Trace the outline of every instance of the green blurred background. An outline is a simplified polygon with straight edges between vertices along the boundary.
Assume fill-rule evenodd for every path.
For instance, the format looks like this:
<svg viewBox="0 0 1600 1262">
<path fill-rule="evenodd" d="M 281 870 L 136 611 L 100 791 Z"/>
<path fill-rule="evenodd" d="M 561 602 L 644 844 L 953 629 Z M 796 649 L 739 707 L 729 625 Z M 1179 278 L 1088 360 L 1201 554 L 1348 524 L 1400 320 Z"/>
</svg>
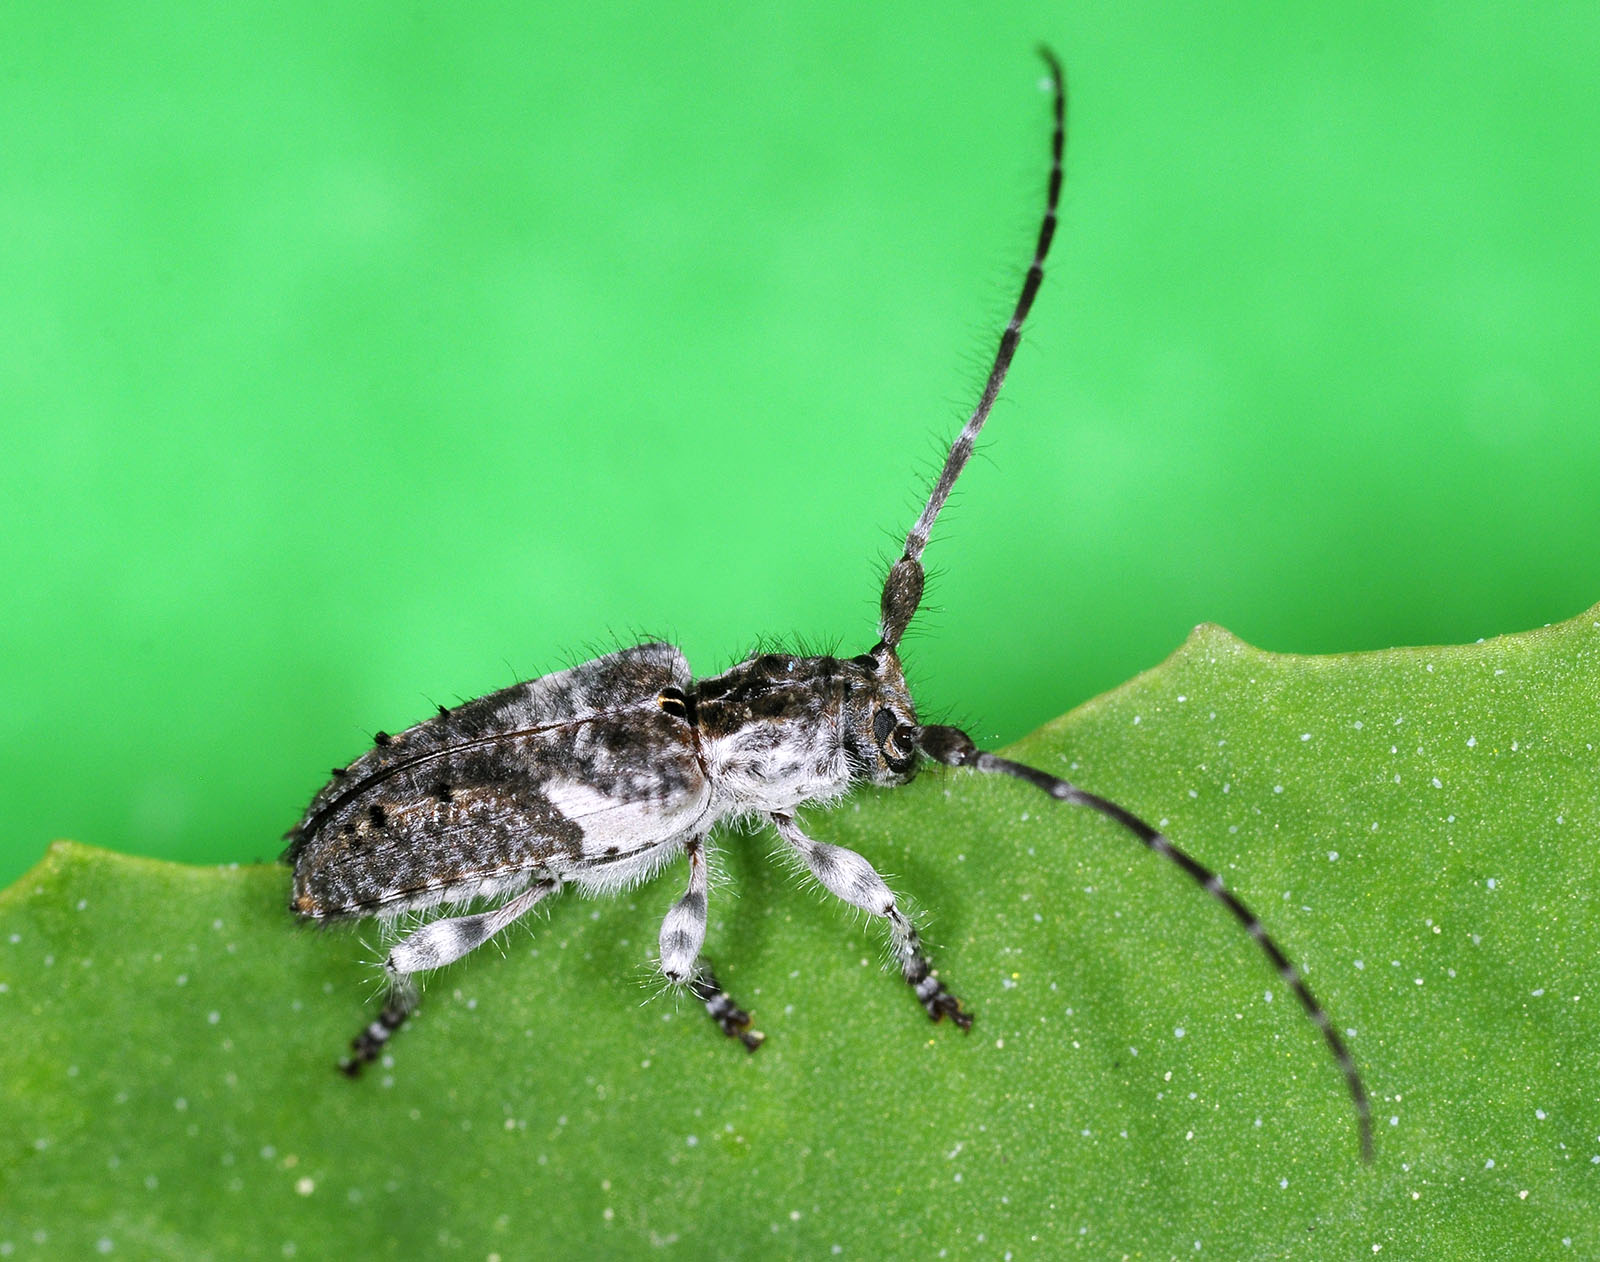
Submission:
<svg viewBox="0 0 1600 1262">
<path fill-rule="evenodd" d="M 1007 393 L 928 554 L 937 574 L 907 654 L 924 708 L 1003 742 L 1160 660 L 1202 619 L 1273 650 L 1322 652 L 1473 639 L 1560 619 L 1600 600 L 1600 77 L 1600 11 L 1593 4 L 1015 5 L 728 6 L 456 5 L 438 10 L 322 0 L 315 4 L 86 4 L 11 7 L 0 79 L 0 523 L 4 530 L 0 881 L 20 873 L 55 836 L 188 861 L 264 860 L 330 766 L 427 711 L 648 633 L 673 637 L 703 674 L 723 668 L 765 635 L 858 652 L 873 640 L 877 582 L 981 379 L 1031 246 L 1045 169 L 1048 113 L 1032 45 L 1047 38 L 1067 59 L 1075 90 L 1062 232 Z"/>
</svg>

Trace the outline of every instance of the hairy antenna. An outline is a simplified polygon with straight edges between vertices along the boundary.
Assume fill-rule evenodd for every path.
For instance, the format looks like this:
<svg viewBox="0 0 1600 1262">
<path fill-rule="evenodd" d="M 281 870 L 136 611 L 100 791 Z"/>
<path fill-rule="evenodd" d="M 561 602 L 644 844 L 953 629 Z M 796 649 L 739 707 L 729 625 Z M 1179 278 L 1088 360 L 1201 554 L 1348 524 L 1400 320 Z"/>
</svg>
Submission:
<svg viewBox="0 0 1600 1262">
<path fill-rule="evenodd" d="M 1088 807 L 1120 824 L 1152 851 L 1172 861 L 1205 890 L 1224 905 L 1268 957 L 1280 978 L 1292 989 L 1303 1009 L 1321 1032 L 1344 1078 L 1357 1114 L 1363 1162 L 1372 1162 L 1373 1148 L 1369 1096 L 1349 1050 L 1303 978 L 1252 911 L 1224 885 L 1222 878 L 1171 842 L 1167 837 L 1124 807 L 1038 769 L 977 749 L 968 735 L 954 727 L 928 726 L 917 730 L 915 742 L 920 751 L 937 762 L 1011 776 L 1037 787 L 1057 800 Z"/>
<path fill-rule="evenodd" d="M 951 447 L 928 502 L 909 533 L 903 556 L 890 568 L 881 597 L 880 646 L 893 650 L 899 643 L 920 602 L 924 584 L 924 572 L 920 560 L 937 517 L 973 451 L 975 440 L 989 415 L 1006 376 L 1020 338 L 1021 329 L 1044 277 L 1043 265 L 1054 237 L 1063 172 L 1066 104 L 1066 87 L 1061 63 L 1051 50 L 1041 45 L 1039 52 L 1049 67 L 1053 85 L 1053 112 L 1052 159 L 1046 205 L 1034 253 L 1017 303 L 1003 333 L 979 402 Z"/>
</svg>

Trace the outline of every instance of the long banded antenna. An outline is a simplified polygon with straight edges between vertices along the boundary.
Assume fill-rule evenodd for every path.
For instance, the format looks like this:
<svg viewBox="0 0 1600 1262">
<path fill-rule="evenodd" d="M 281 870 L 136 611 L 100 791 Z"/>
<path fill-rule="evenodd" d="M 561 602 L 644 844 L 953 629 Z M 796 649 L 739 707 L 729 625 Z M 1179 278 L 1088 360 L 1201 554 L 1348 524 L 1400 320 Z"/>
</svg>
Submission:
<svg viewBox="0 0 1600 1262">
<path fill-rule="evenodd" d="M 1302 977 L 1253 912 L 1224 885 L 1222 878 L 1171 842 L 1165 835 L 1119 804 L 1083 790 L 1044 771 L 977 749 L 968 735 L 953 726 L 930 726 L 917 729 L 915 743 L 920 751 L 937 762 L 1011 776 L 1035 786 L 1057 800 L 1089 807 L 1124 827 L 1149 849 L 1175 863 L 1208 893 L 1223 904 L 1268 957 L 1281 980 L 1292 989 L 1302 1008 L 1321 1032 L 1346 1083 L 1357 1116 L 1363 1162 L 1370 1163 L 1374 1156 L 1369 1096 L 1350 1051 Z"/>
<path fill-rule="evenodd" d="M 1066 106 L 1066 84 L 1060 61 L 1050 49 L 1041 45 L 1039 52 L 1050 70 L 1053 86 L 1053 114 L 1052 159 L 1045 212 L 1034 252 L 1017 304 L 1003 333 L 979 402 L 951 447 L 930 498 L 908 535 L 903 556 L 895 562 L 887 576 L 881 600 L 880 634 L 882 647 L 893 650 L 898 644 L 921 599 L 925 576 L 920 560 L 937 517 L 973 451 L 975 440 L 992 410 L 1020 340 L 1020 332 L 1044 277 L 1043 265 L 1054 237 L 1063 172 Z"/>
</svg>

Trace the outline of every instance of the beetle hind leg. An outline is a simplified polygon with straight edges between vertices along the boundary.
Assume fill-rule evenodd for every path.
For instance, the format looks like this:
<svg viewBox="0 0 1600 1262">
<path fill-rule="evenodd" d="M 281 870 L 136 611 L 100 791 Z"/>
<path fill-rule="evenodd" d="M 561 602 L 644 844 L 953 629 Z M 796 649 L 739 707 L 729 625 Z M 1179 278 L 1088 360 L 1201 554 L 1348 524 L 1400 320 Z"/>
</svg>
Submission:
<svg viewBox="0 0 1600 1262">
<path fill-rule="evenodd" d="M 434 969 L 457 960 L 490 939 L 533 908 L 539 902 L 560 890 L 559 878 L 543 874 L 524 891 L 501 906 L 475 915 L 435 920 L 414 931 L 391 949 L 383 964 L 389 987 L 384 1009 L 351 1042 L 352 1055 L 339 1062 L 339 1069 L 349 1077 L 358 1077 L 363 1067 L 378 1058 L 387 1043 L 418 1005 L 417 989 L 411 975 Z"/>
<path fill-rule="evenodd" d="M 338 1063 L 339 1071 L 352 1078 L 358 1077 L 365 1066 L 378 1058 L 389 1039 L 405 1022 L 417 1005 L 416 988 L 408 983 L 391 981 L 384 1008 L 350 1043 L 351 1054 Z"/>
</svg>

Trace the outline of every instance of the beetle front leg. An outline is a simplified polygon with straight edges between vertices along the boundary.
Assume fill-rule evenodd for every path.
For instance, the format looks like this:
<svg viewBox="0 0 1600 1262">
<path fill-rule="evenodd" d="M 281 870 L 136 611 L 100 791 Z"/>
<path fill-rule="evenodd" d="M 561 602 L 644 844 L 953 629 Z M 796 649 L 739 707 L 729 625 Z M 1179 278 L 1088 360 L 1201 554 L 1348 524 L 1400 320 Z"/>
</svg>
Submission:
<svg viewBox="0 0 1600 1262">
<path fill-rule="evenodd" d="M 936 1022 L 947 1017 L 962 1030 L 970 1029 L 973 1019 L 938 978 L 923 950 L 915 927 L 899 907 L 891 889 L 865 858 L 850 849 L 807 838 L 791 816 L 773 812 L 770 816 L 781 838 L 796 851 L 811 873 L 829 891 L 845 901 L 889 922 L 892 947 L 907 984 L 911 985 L 928 1016 Z"/>
<path fill-rule="evenodd" d="M 727 1036 L 739 1039 L 752 1053 L 762 1044 L 765 1035 L 750 1029 L 751 1017 L 720 987 L 711 968 L 699 959 L 706 933 L 708 913 L 708 874 L 702 839 L 696 838 L 685 845 L 690 867 L 689 883 L 685 892 L 669 911 L 662 925 L 659 942 L 661 972 L 671 984 L 687 987 Z"/>
</svg>

